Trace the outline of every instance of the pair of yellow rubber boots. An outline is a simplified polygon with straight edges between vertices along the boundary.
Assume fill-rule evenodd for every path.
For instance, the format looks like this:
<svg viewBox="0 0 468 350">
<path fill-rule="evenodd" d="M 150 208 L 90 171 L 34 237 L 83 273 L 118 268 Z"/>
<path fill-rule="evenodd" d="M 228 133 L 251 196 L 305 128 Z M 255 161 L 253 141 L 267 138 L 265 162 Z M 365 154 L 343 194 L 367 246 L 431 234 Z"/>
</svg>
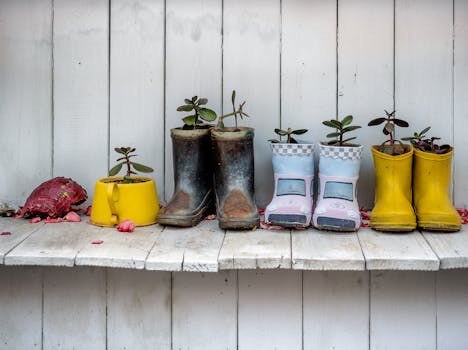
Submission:
<svg viewBox="0 0 468 350">
<path fill-rule="evenodd" d="M 460 217 L 452 204 L 450 197 L 451 163 L 453 152 L 453 148 L 446 154 L 435 154 L 421 151 L 408 146 L 408 152 L 395 156 L 386 154 L 379 151 L 377 146 L 372 146 L 374 161 L 376 183 L 375 194 L 375 205 L 372 211 L 370 221 L 371 227 L 379 231 L 404 232 L 415 230 L 416 226 L 424 230 L 450 232 L 459 231 L 461 227 Z"/>
</svg>

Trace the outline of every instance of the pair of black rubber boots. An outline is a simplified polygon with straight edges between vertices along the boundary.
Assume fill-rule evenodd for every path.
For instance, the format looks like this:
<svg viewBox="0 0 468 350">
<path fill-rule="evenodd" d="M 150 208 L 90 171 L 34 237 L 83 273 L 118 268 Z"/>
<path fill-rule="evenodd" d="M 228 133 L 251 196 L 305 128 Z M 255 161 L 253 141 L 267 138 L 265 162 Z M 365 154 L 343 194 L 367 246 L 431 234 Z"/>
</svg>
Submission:
<svg viewBox="0 0 468 350">
<path fill-rule="evenodd" d="M 159 224 L 166 225 L 188 227 L 197 225 L 204 217 L 216 211 L 219 227 L 223 229 L 250 229 L 259 225 L 259 217 L 254 198 L 254 164 L 253 141 L 254 133 L 252 128 L 227 128 L 222 130 L 204 129 L 185 130 L 181 128 L 171 129 L 171 135 L 173 144 L 174 194 L 166 206 L 160 210 L 157 220 Z"/>
</svg>

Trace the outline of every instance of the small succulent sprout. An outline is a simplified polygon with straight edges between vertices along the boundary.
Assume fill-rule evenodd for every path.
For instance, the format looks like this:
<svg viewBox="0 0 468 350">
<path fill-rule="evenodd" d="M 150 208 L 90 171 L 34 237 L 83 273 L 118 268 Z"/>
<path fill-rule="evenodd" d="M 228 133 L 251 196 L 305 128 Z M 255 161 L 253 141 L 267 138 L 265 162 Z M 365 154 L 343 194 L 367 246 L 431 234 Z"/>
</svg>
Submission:
<svg viewBox="0 0 468 350">
<path fill-rule="evenodd" d="M 274 131 L 276 134 L 280 136 L 280 140 L 274 139 L 270 139 L 269 141 L 273 143 L 280 143 L 283 136 L 287 137 L 286 143 L 291 143 L 296 144 L 298 143 L 296 139 L 291 136 L 294 135 L 300 135 L 305 133 L 308 132 L 308 129 L 303 129 L 293 130 L 290 128 L 286 129 L 288 130 L 283 130 L 276 128 L 275 127 Z"/>
<path fill-rule="evenodd" d="M 123 156 L 115 160 L 119 163 L 109 170 L 109 176 L 114 176 L 118 174 L 121 170 L 124 164 L 127 168 L 126 174 L 124 177 L 124 182 L 129 183 L 134 182 L 131 176 L 133 174 L 138 174 L 134 171 L 137 171 L 143 173 L 150 173 L 154 171 L 152 168 L 145 165 L 138 163 L 134 162 L 130 159 L 138 155 L 134 154 L 131 154 L 137 150 L 131 147 L 119 147 L 114 149 L 115 151 Z"/>
<path fill-rule="evenodd" d="M 395 110 L 389 113 L 385 109 L 386 117 L 379 117 L 372 120 L 368 123 L 368 126 L 373 126 L 380 125 L 385 123 L 382 131 L 389 139 L 383 142 L 380 146 L 379 151 L 387 154 L 394 155 L 399 155 L 405 153 L 405 149 L 403 143 L 399 140 L 395 138 L 395 126 L 404 127 L 408 127 L 409 123 L 401 119 L 395 118 Z"/>
<path fill-rule="evenodd" d="M 344 138 L 344 134 L 361 128 L 361 126 L 354 125 L 350 125 L 353 120 L 353 115 L 349 115 L 340 120 L 333 119 L 322 121 L 323 125 L 336 129 L 335 132 L 330 133 L 325 136 L 328 138 L 334 138 L 326 143 L 329 145 L 333 145 L 340 146 L 349 145 L 349 142 L 357 138 L 356 137 Z"/>
<path fill-rule="evenodd" d="M 203 121 L 210 122 L 214 121 L 217 117 L 216 112 L 208 108 L 204 107 L 208 102 L 208 98 L 198 98 L 198 96 L 194 96 L 190 99 L 184 99 L 185 104 L 178 107 L 176 111 L 183 112 L 191 112 L 193 113 L 187 116 L 182 119 L 184 123 L 184 129 L 193 129 L 206 127 L 207 125 L 203 123 Z"/>
<path fill-rule="evenodd" d="M 449 152 L 451 148 L 451 146 L 447 144 L 439 145 L 435 142 L 441 138 L 437 137 L 433 137 L 427 138 L 426 133 L 431 129 L 430 125 L 418 133 L 416 132 L 410 137 L 405 137 L 401 139 L 405 141 L 410 141 L 413 147 L 422 151 L 438 154 L 443 154 Z"/>
<path fill-rule="evenodd" d="M 234 116 L 235 120 L 235 129 L 238 129 L 238 118 L 239 116 L 242 120 L 244 117 L 250 117 L 248 114 L 243 111 L 244 105 L 245 105 L 245 101 L 240 104 L 237 110 L 236 109 L 235 105 L 236 91 L 234 90 L 232 91 L 231 100 L 232 104 L 233 112 L 220 116 L 218 118 L 217 128 L 220 129 L 224 129 L 224 118 L 232 116 Z"/>
</svg>

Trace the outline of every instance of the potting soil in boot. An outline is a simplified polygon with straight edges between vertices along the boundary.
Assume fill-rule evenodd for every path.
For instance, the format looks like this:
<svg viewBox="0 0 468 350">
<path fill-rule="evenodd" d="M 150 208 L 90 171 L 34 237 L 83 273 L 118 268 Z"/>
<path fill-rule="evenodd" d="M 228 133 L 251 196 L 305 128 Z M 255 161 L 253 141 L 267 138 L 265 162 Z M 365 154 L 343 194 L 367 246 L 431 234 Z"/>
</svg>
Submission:
<svg viewBox="0 0 468 350">
<path fill-rule="evenodd" d="M 273 168 L 274 172 L 275 189 L 272 201 L 266 208 L 265 213 L 265 223 L 270 224 L 286 227 L 306 227 L 310 224 L 312 213 L 313 185 L 314 167 L 313 158 L 314 144 L 293 144 L 271 143 Z"/>
<path fill-rule="evenodd" d="M 217 217 L 221 229 L 249 229 L 259 226 L 260 219 L 255 202 L 254 191 L 254 164 L 253 141 L 254 134 L 253 129 L 249 128 L 226 128 L 222 130 L 212 130 L 212 138 L 214 150 L 215 162 L 214 168 Z"/>
<path fill-rule="evenodd" d="M 160 224 L 187 227 L 197 225 L 214 207 L 213 194 L 212 148 L 211 144 L 210 129 L 195 129 L 193 130 L 171 129 L 171 135 L 173 143 L 174 193 L 167 206 L 161 209 L 158 214 L 157 221 Z"/>
<path fill-rule="evenodd" d="M 318 195 L 316 207 L 314 211 L 313 218 L 314 226 L 320 229 L 336 231 L 354 231 L 358 230 L 361 224 L 361 219 L 358 202 L 356 196 L 357 191 L 356 187 L 359 174 L 362 146 L 351 147 L 349 146 L 331 146 L 320 144 L 319 174 Z"/>
</svg>

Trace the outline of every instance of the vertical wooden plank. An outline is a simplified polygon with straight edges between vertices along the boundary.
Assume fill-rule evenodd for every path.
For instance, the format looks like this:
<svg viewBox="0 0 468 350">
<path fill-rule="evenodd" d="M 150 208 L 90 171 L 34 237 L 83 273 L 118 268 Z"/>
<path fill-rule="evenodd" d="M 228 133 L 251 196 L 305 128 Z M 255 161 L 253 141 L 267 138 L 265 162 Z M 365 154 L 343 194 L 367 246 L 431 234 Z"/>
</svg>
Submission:
<svg viewBox="0 0 468 350">
<path fill-rule="evenodd" d="M 226 271 L 217 273 L 203 273 L 183 272 L 173 273 L 173 349 L 189 350 L 222 349 L 237 349 L 236 337 L 237 305 L 237 276 L 235 271 Z"/>
<path fill-rule="evenodd" d="M 85 187 L 91 200 L 95 181 L 107 175 L 108 163 L 108 9 L 108 0 L 87 0 L 81 1 L 66 0 L 54 2 L 54 159 L 53 176 L 64 176 L 71 177 Z"/>
<path fill-rule="evenodd" d="M 454 202 L 457 207 L 468 207 L 468 179 L 466 175 L 468 172 L 468 165 L 463 150 L 468 149 L 468 139 L 466 136 L 466 130 L 468 130 L 468 111 L 466 99 L 468 95 L 468 2 L 463 0 L 455 0 L 454 5 L 454 11 L 455 15 L 454 22 L 454 100 L 454 145 L 455 149 L 454 160 Z"/>
<path fill-rule="evenodd" d="M 110 165 L 114 164 L 117 154 L 113 151 L 114 147 L 130 145 L 136 147 L 139 161 L 154 168 L 155 172 L 149 175 L 156 179 L 159 197 L 164 199 L 164 63 L 164 1 L 139 0 L 117 0 L 111 2 L 111 9 L 110 96 Z"/>
<path fill-rule="evenodd" d="M 304 302 L 304 349 L 369 349 L 369 272 L 316 272 L 304 272 L 304 284 L 303 288 Z"/>
<path fill-rule="evenodd" d="M 371 146 L 383 142 L 384 138 L 380 128 L 368 127 L 367 123 L 372 119 L 378 116 L 385 115 L 384 110 L 391 111 L 393 107 L 393 80 L 394 28 L 393 24 L 394 10 L 394 1 L 351 0 L 339 2 L 338 37 L 338 115 L 340 119 L 349 114 L 354 115 L 354 123 L 363 127 L 349 135 L 356 136 L 355 142 L 363 145 L 360 176 L 358 191 L 358 199 L 360 206 L 369 209 L 373 207 L 374 197 L 374 175 Z M 325 127 L 321 127 L 323 131 L 325 136 Z"/>
<path fill-rule="evenodd" d="M 267 140 L 274 137 L 273 129 L 280 126 L 280 1 L 260 0 L 253 1 L 243 0 L 225 0 L 224 5 L 223 81 L 223 106 L 226 113 L 232 111 L 231 93 L 234 88 L 237 92 L 237 104 L 246 101 L 245 111 L 252 117 L 239 120 L 240 125 L 255 127 L 255 189 L 257 202 L 261 207 L 269 203 L 273 190 L 273 181 L 265 181 L 266 176 L 270 177 L 272 172 L 270 150 Z M 233 121 L 227 121 L 226 125 L 232 125 Z"/>
<path fill-rule="evenodd" d="M 171 349 L 171 277 L 170 273 L 161 272 L 133 271 L 118 269 L 108 269 L 108 297 L 107 301 L 108 305 L 107 315 L 108 349 Z"/>
<path fill-rule="evenodd" d="M 195 95 L 208 98 L 208 107 L 220 113 L 221 101 L 222 59 L 222 2 L 217 0 L 171 0 L 166 3 L 166 118 L 165 126 L 166 140 L 166 158 L 165 175 L 166 201 L 172 196 L 174 186 L 173 181 L 172 141 L 170 135 L 170 129 L 183 126 L 182 118 L 188 113 L 177 112 L 176 108 L 184 103 L 184 99 Z"/>
<path fill-rule="evenodd" d="M 250 270 L 246 271 L 239 271 L 239 280 L 238 345 L 239 349 L 285 349 L 289 350 L 302 349 L 302 272 L 296 271 L 267 270 L 269 271 Z"/>
<path fill-rule="evenodd" d="M 105 270 L 101 268 L 45 268 L 44 273 L 43 349 L 104 349 L 106 345 L 106 285 Z"/>
<path fill-rule="evenodd" d="M 468 328 L 468 270 L 451 270 L 449 271 L 439 271 L 437 274 L 437 333 L 437 348 L 446 350 L 453 349 L 464 349 L 468 348 L 468 335 L 466 331 Z"/>
<path fill-rule="evenodd" d="M 452 86 L 453 52 L 452 46 L 453 12 L 452 2 L 443 0 L 395 0 L 395 107 L 398 115 L 407 120 L 410 124 L 409 128 L 398 130 L 398 137 L 411 135 L 415 131 L 420 131 L 427 126 L 431 126 L 430 134 L 442 138 L 440 142 L 453 144 Z"/>
<path fill-rule="evenodd" d="M 0 294 L 0 349 L 8 350 L 13 349 L 41 349 L 42 343 L 42 272 L 40 268 L 6 267 L 0 267 L 0 279 L 1 283 Z"/>
<path fill-rule="evenodd" d="M 12 206 L 22 205 L 30 193 L 39 183 L 51 177 L 52 132 L 51 75 L 52 70 L 51 55 L 52 2 L 35 0 L 21 1 L 9 0 L 1 2 L 0 13 L 0 131 L 1 148 L 0 167 L 2 173 L 0 180 L 0 205 L 7 203 Z"/>
<path fill-rule="evenodd" d="M 385 349 L 412 350 L 423 349 L 427 350 L 436 349 L 436 315 L 435 282 L 435 272 L 371 272 L 370 293 L 370 337 L 371 349 Z"/>
<path fill-rule="evenodd" d="M 306 128 L 310 131 L 301 138 L 317 142 L 325 139 L 325 131 L 321 124 L 321 120 L 335 118 L 336 112 L 336 49 L 337 5 L 335 1 L 319 0 L 282 0 L 282 36 L 281 59 L 281 126 L 285 128 L 290 127 L 294 129 Z"/>
</svg>

